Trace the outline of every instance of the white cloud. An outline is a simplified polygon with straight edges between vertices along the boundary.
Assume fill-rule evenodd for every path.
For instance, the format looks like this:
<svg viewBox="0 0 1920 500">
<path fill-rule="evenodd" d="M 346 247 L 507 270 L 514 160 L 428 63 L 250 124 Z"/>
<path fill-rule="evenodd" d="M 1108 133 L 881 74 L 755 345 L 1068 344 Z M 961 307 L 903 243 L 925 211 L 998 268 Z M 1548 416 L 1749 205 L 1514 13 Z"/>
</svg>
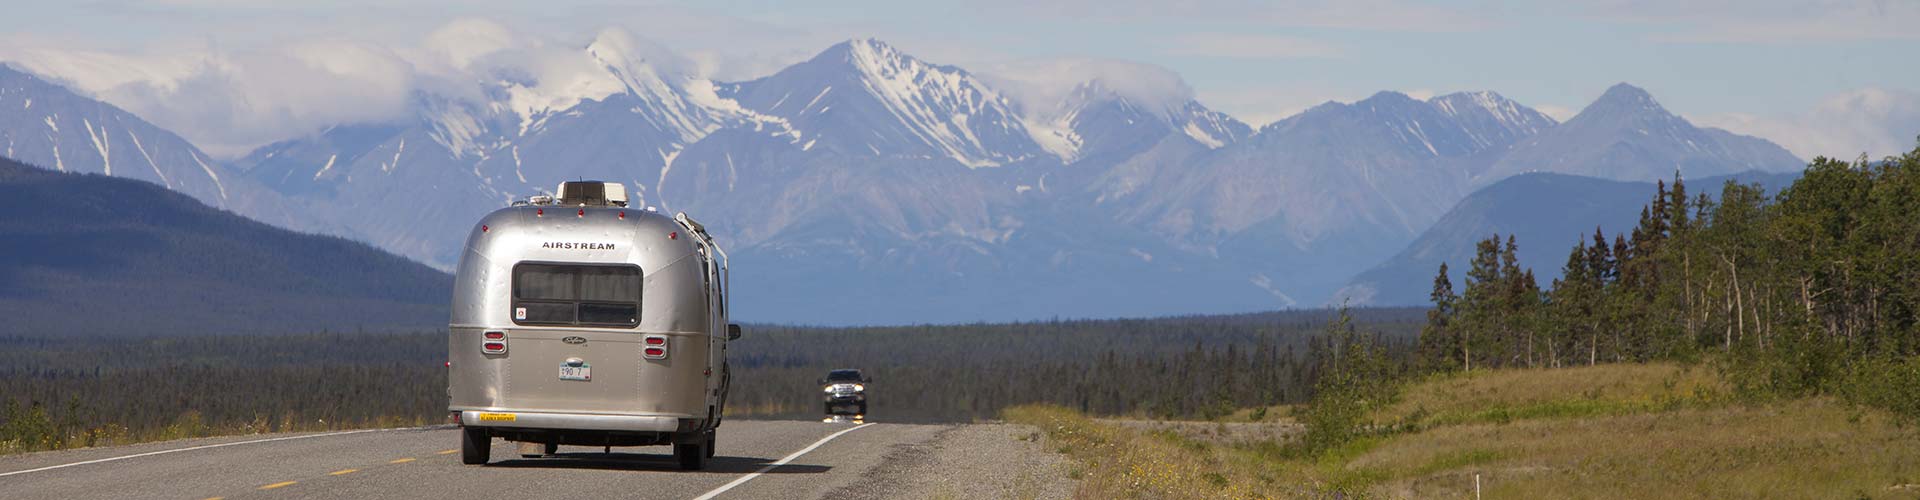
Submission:
<svg viewBox="0 0 1920 500">
<path fill-rule="evenodd" d="M 412 65 L 384 47 L 351 41 L 315 40 L 265 49 L 231 52 L 213 50 L 113 53 L 34 48 L 6 52 L 0 55 L 27 70 L 47 76 L 120 107 L 183 136 L 214 155 L 235 155 L 264 143 L 292 136 L 324 125 L 344 122 L 389 120 L 401 115 L 414 84 Z"/>
<path fill-rule="evenodd" d="M 1416 0 L 1186 0 L 1176 1 L 1154 0 L 1061 0 L 1050 2 L 1012 2 L 1027 15 L 1126 21 L 1202 21 L 1248 23 L 1272 27 L 1299 27 L 1398 32 L 1464 32 L 1485 29 L 1492 24 L 1484 8 L 1461 8 Z"/>
<path fill-rule="evenodd" d="M 1920 132 L 1920 92 L 1904 89 L 1862 88 L 1833 95 L 1823 99 L 1808 111 L 1781 116 L 1762 116 L 1740 113 L 1729 113 L 1690 118 L 1694 122 L 1743 134 L 1759 136 L 1780 144 L 1802 158 L 1810 159 L 1818 155 L 1850 161 L 1863 154 L 1876 158 L 1911 151 Z"/>
<path fill-rule="evenodd" d="M 1550 117 L 1559 122 L 1564 122 L 1575 116 L 1579 110 L 1571 107 L 1547 104 L 1531 106 L 1536 110 Z"/>
<path fill-rule="evenodd" d="M 1193 91 L 1178 74 L 1161 67 L 1147 64 L 1105 59 L 1065 58 L 1061 59 L 1034 59 L 988 65 L 977 73 L 996 88 L 1007 94 L 1029 112 L 1044 115 L 1053 110 L 1045 108 L 1061 102 L 1080 84 L 1096 81 L 1117 94 L 1152 110 L 1162 112 L 1177 109 L 1193 98 Z"/>
<path fill-rule="evenodd" d="M 123 52 L 66 49 L 57 44 L 0 46 L 0 59 L 63 83 L 80 92 L 113 104 L 181 135 L 215 156 L 239 156 L 258 146 L 343 123 L 382 122 L 411 119 L 420 91 L 456 98 L 482 99 L 483 85 L 509 80 L 527 89 L 512 95 L 512 106 L 534 108 L 566 106 L 582 98 L 598 98 L 620 90 L 620 82 L 605 71 L 605 65 L 644 62 L 662 73 L 687 76 L 699 66 L 659 45 L 619 29 L 603 29 L 592 41 L 609 61 L 597 60 L 587 52 L 588 40 L 566 40 L 520 32 L 486 19 L 457 19 L 401 45 L 354 40 L 311 39 L 238 51 L 225 51 L 210 47 L 173 47 Z"/>
<path fill-rule="evenodd" d="M 1255 34 L 1199 33 L 1174 37 L 1161 52 L 1169 55 L 1263 60 L 1313 58 L 1331 58 L 1341 56 L 1341 50 L 1330 44 L 1312 39 L 1281 35 Z"/>
<path fill-rule="evenodd" d="M 1913 29 L 1920 21 L 1920 3 L 1907 0 L 1699 0 L 1680 2 L 1665 0 L 1590 0 L 1584 12 L 1590 17 L 1648 25 L 1652 30 L 1651 40 L 1672 42 L 1784 44 L 1809 41 L 1920 39 L 1920 30 Z"/>
<path fill-rule="evenodd" d="M 1371 95 L 1370 91 L 1342 89 L 1329 85 L 1314 83 L 1301 83 L 1275 86 L 1253 86 L 1218 88 L 1203 88 L 1198 91 L 1199 100 L 1213 108 L 1229 114 L 1256 128 L 1290 117 L 1313 107 L 1333 101 L 1344 102 L 1353 102 Z"/>
</svg>

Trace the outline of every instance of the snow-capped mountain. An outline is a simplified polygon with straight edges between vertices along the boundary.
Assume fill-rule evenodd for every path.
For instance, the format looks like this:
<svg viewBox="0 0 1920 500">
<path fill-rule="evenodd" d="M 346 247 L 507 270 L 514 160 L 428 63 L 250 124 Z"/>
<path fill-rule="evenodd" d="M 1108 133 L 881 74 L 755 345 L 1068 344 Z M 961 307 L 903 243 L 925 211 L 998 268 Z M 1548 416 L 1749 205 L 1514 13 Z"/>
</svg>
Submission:
<svg viewBox="0 0 1920 500">
<path fill-rule="evenodd" d="M 743 107 L 782 118 L 802 135 L 802 150 L 821 148 L 848 155 L 896 158 L 949 158 L 969 167 L 999 166 L 1041 156 L 1044 152 L 1028 135 L 1009 100 L 963 69 L 926 63 L 876 39 L 855 39 L 835 45 L 811 59 L 761 79 L 720 86 L 720 96 L 737 101 Z"/>
<path fill-rule="evenodd" d="M 692 77 L 671 53 L 611 30 L 573 52 L 568 72 L 491 68 L 465 92 L 416 94 L 411 118 L 385 123 L 346 123 L 263 147 L 225 166 L 213 164 L 172 135 L 82 113 L 84 97 L 51 116 L 45 87 L 30 98 L 0 87 L 0 131 L 24 146 L 18 156 L 57 168 L 113 168 L 114 175 L 127 175 L 126 151 L 144 148 L 172 188 L 219 198 L 222 185 L 234 210 L 267 222 L 355 238 L 443 269 L 453 265 L 470 224 L 485 212 L 575 178 L 627 183 L 635 205 L 692 213 L 733 252 L 739 317 L 750 320 L 819 323 L 901 323 L 1232 312 L 1321 304 L 1353 276 L 1399 252 L 1479 184 L 1524 170 L 1599 171 L 1644 180 L 1744 164 L 1780 169 L 1799 162 L 1764 140 L 1693 128 L 1632 87 L 1617 88 L 1566 124 L 1491 92 L 1456 93 L 1422 100 L 1387 91 L 1354 103 L 1330 102 L 1257 130 L 1186 97 L 1156 100 L 1116 91 L 1095 77 L 1036 101 L 1018 101 L 966 70 L 923 61 L 877 40 L 850 40 L 762 79 L 718 83 Z M 189 184 L 201 163 L 224 184 Z M 95 137 L 140 140 L 92 147 Z"/>
<path fill-rule="evenodd" d="M 231 206 L 233 176 L 193 145 L 173 133 L 153 125 L 117 107 L 75 93 L 62 86 L 0 64 L 0 144 L 4 144 L 4 156 L 26 163 L 67 172 L 92 173 L 145 180 L 192 196 L 214 207 Z"/>
<path fill-rule="evenodd" d="M 1514 146 L 1514 150 L 1477 178 L 1474 184 L 1482 186 L 1522 173 L 1535 171 L 1561 173 L 1626 181 L 1647 181 L 1672 177 L 1676 171 L 1687 177 L 1721 176 L 1750 171 L 1782 172 L 1802 169 L 1805 163 L 1781 147 L 1763 139 L 1733 134 L 1719 129 L 1697 127 L 1666 110 L 1644 90 L 1621 82 L 1609 88 L 1602 96 L 1564 124 L 1546 130 L 1531 139 Z"/>
<path fill-rule="evenodd" d="M 1028 112 L 1023 122 L 1035 142 L 1065 163 L 1087 162 L 1106 163 L 1120 161 L 1146 150 L 1168 134 L 1177 132 L 1208 148 L 1220 148 L 1251 136 L 1252 128 L 1234 118 L 1207 108 L 1198 102 L 1190 100 L 1176 106 L 1162 106 L 1136 101 L 1108 88 L 1103 81 L 1097 79 L 1077 84 L 1067 97 L 1051 106 Z"/>
<path fill-rule="evenodd" d="M 637 205 L 659 200 L 652 192 L 682 149 L 724 126 L 744 127 L 797 143 L 797 137 L 781 119 L 754 113 L 716 95 L 711 82 L 696 79 L 650 59 L 649 50 L 624 32 L 609 29 L 581 50 L 596 70 L 543 81 L 523 74 L 503 73 L 495 80 L 476 82 L 484 98 L 476 100 L 421 93 L 415 97 L 416 117 L 406 122 L 344 125 L 258 149 L 235 164 L 252 178 L 284 194 L 310 200 L 328 218 L 347 226 L 343 233 L 446 269 L 458 261 L 457 244 L 472 219 L 515 198 L 550 190 L 562 179 L 590 178 L 621 182 L 630 186 Z"/>
</svg>

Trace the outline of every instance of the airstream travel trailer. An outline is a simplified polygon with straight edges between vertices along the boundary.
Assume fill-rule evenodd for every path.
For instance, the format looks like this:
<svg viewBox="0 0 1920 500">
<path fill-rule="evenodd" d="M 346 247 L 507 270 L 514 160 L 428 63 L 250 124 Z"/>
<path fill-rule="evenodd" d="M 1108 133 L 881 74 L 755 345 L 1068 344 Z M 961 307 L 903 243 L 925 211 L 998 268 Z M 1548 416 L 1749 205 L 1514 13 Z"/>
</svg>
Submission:
<svg viewBox="0 0 1920 500">
<path fill-rule="evenodd" d="M 448 362 L 450 410 L 462 429 L 462 454 L 465 464 L 486 464 L 493 437 L 521 443 L 523 456 L 552 455 L 559 445 L 644 446 L 671 444 L 682 469 L 701 469 L 711 456 L 728 391 L 727 341 L 739 338 L 739 328 L 727 321 L 727 255 L 710 239 L 703 226 L 681 213 L 673 217 L 627 206 L 624 187 L 616 183 L 564 182 L 554 196 L 538 196 L 489 213 L 473 227 L 460 259 L 452 301 Z"/>
</svg>

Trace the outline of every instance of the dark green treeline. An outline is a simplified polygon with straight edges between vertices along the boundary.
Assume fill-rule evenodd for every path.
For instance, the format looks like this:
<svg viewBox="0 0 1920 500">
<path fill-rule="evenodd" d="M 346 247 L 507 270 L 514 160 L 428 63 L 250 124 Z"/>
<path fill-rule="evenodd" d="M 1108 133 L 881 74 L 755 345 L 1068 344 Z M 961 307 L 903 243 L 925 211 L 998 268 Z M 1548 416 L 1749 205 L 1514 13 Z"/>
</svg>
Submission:
<svg viewBox="0 0 1920 500">
<path fill-rule="evenodd" d="M 873 375 L 871 414 L 874 421 L 965 421 L 996 417 L 1003 406 L 1046 401 L 1101 414 L 1214 417 L 1240 407 L 1303 401 L 1317 369 L 1301 361 L 1329 311 L 1302 311 L 1227 316 L 977 325 L 854 328 L 749 326 L 744 340 L 731 344 L 730 365 L 735 378 L 728 413 L 739 416 L 816 418 L 821 412 L 818 379 L 832 368 L 861 367 Z M 0 338 L 0 453 L 221 434 L 431 424 L 446 422 L 446 339 L 444 331 L 403 334 L 342 334 L 121 338 Z M 1356 310 L 1356 320 L 1410 343 L 1420 311 L 1409 309 Z"/>
<path fill-rule="evenodd" d="M 1481 243 L 1465 274 L 1465 290 L 1453 291 L 1444 264 L 1435 278 L 1430 309 L 1418 345 L 1421 368 L 1438 371 L 1507 367 L 1549 367 L 1657 360 L 1714 360 L 1742 394 L 1789 396 L 1827 393 L 1920 416 L 1920 259 L 1920 148 L 1906 154 L 1876 162 L 1815 159 L 1794 184 L 1771 197 L 1758 186 L 1728 181 L 1715 196 L 1692 195 L 1682 179 L 1660 183 L 1634 229 L 1610 237 L 1599 228 L 1568 252 L 1562 277 L 1543 290 L 1530 271 L 1515 265 L 1518 241 L 1494 235 Z"/>
</svg>

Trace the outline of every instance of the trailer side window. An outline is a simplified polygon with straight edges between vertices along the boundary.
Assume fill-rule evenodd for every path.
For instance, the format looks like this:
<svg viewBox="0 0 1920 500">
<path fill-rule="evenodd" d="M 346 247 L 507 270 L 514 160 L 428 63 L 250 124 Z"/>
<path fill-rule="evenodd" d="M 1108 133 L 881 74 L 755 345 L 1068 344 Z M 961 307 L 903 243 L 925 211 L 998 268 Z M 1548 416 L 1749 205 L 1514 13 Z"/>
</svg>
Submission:
<svg viewBox="0 0 1920 500">
<path fill-rule="evenodd" d="M 513 276 L 513 317 L 516 324 L 631 327 L 637 325 L 642 284 L 639 267 L 633 266 L 543 264 L 522 263 L 515 266 Z"/>
</svg>

